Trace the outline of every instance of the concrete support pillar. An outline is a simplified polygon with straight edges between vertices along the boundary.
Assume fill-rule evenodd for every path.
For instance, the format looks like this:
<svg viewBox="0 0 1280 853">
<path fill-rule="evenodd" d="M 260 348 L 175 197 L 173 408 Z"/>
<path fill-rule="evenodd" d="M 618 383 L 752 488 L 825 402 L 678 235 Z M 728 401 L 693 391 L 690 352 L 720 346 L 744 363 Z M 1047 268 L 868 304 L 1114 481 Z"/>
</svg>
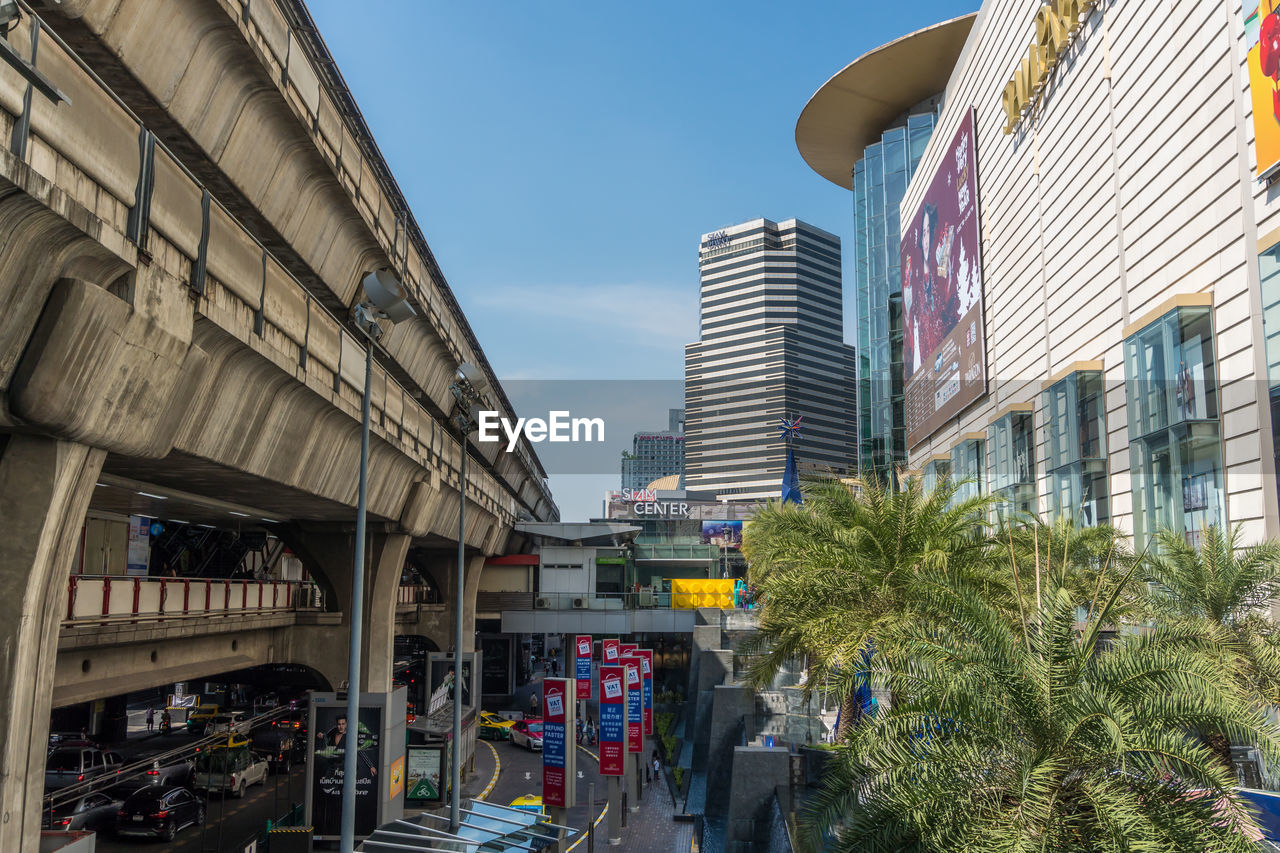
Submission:
<svg viewBox="0 0 1280 853">
<path fill-rule="evenodd" d="M 87 508 L 106 453 L 83 445 L 36 436 L 0 435 L 0 524 L 6 544 L 0 550 L 0 629 L 4 652 L 0 659 L 0 850 L 33 853 L 39 849 L 39 821 L 58 636 L 66 605 L 68 574 L 74 561 Z"/>
<path fill-rule="evenodd" d="M 608 792 L 607 833 L 609 846 L 616 846 L 621 844 L 621 823 L 622 801 L 620 777 L 616 776 L 607 776 Z"/>
<path fill-rule="evenodd" d="M 364 635 L 362 645 L 361 690 L 365 692 L 387 692 L 391 689 L 397 594 L 402 570 L 410 542 L 408 534 L 375 530 L 370 534 L 366 549 Z M 347 669 L 355 537 L 353 527 L 325 526 L 291 526 L 280 531 L 282 538 L 302 560 L 305 567 L 325 589 L 329 608 L 343 613 L 342 630 L 331 632 L 329 638 L 332 647 L 325 650 L 325 656 L 336 663 L 325 673 L 332 679 L 334 673 L 341 673 L 336 680 L 345 680 Z"/>
<path fill-rule="evenodd" d="M 482 554 L 472 555 L 468 554 L 465 565 L 464 600 L 465 605 L 463 623 L 463 635 L 460 649 L 462 653 L 475 651 L 475 627 L 476 599 L 478 587 L 486 557 Z M 447 602 L 452 605 L 454 599 L 451 595 Z M 456 574 L 456 557 L 452 568 Z M 451 590 L 454 582 L 451 578 L 450 585 Z"/>
</svg>

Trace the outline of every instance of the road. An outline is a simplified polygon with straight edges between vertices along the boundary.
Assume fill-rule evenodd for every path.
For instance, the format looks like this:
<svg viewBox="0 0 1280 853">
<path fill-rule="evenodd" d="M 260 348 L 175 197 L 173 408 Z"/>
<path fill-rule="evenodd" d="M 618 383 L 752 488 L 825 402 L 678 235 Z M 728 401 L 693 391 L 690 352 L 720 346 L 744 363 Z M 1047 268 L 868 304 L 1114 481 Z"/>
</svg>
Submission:
<svg viewBox="0 0 1280 853">
<path fill-rule="evenodd" d="M 540 752 L 530 752 L 507 741 L 494 742 L 502 764 L 502 771 L 498 781 L 487 800 L 500 805 L 508 805 L 515 799 L 526 794 L 538 795 L 542 794 L 542 757 Z M 607 796 L 606 783 L 599 774 L 597 762 L 579 750 L 577 754 L 577 762 L 579 777 L 577 783 L 577 805 L 569 810 L 566 825 L 581 829 L 587 825 L 587 807 L 588 785 L 594 782 L 596 803 L 593 816 L 604 806 Z"/>
<path fill-rule="evenodd" d="M 188 827 L 170 844 L 144 839 L 111 837 L 108 833 L 96 838 L 96 850 L 100 853 L 135 853 L 140 850 L 164 849 L 168 853 L 238 853 L 244 849 L 252 834 L 264 830 L 268 819 L 276 819 L 288 812 L 291 802 L 302 802 L 305 783 L 305 766 L 296 768 L 287 776 L 268 776 L 263 785 L 249 788 L 243 799 L 210 797 L 207 802 L 207 819 L 204 827 Z"/>
</svg>

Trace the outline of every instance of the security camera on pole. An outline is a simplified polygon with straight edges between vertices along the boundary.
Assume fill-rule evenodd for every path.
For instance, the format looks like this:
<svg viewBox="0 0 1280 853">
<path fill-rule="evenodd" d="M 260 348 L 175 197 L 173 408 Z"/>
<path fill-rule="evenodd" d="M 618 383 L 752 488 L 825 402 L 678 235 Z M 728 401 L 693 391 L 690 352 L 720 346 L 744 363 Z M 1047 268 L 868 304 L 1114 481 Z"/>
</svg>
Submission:
<svg viewBox="0 0 1280 853">
<path fill-rule="evenodd" d="M 389 271 L 381 270 L 368 273 L 362 283 L 366 299 L 353 307 L 353 321 L 367 339 L 362 409 L 361 444 L 354 557 L 347 695 L 347 719 L 354 730 L 358 730 L 361 674 L 360 669 L 362 636 L 368 466 L 370 437 L 371 377 L 374 347 L 384 334 L 383 320 L 391 323 L 407 321 L 417 315 L 406 299 L 407 294 L 399 280 Z M 340 853 L 352 853 L 354 846 L 355 807 L 358 749 L 344 747 L 344 770 L 342 794 Z"/>
</svg>

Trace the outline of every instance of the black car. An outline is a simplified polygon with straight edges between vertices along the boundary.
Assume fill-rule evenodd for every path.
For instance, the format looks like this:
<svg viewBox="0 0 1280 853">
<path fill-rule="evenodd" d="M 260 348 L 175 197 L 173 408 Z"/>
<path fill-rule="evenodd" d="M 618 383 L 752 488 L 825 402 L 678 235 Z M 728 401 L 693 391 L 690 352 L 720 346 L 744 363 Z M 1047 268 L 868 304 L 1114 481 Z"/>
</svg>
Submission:
<svg viewBox="0 0 1280 853">
<path fill-rule="evenodd" d="M 177 786 L 149 786 L 130 795 L 117 812 L 115 826 L 116 834 L 130 836 L 149 836 L 172 840 L 180 830 L 188 826 L 203 824 L 205 816 L 205 806 L 203 801 L 188 788 Z"/>
<path fill-rule="evenodd" d="M 265 727 L 253 733 L 251 744 L 252 751 L 267 759 L 272 773 L 289 773 L 295 761 L 305 761 L 305 741 L 303 736 L 295 734 L 293 729 L 283 728 Z"/>
<path fill-rule="evenodd" d="M 74 799 L 42 813 L 42 828 L 60 831 L 83 830 L 99 831 L 111 827 L 122 804 L 122 800 L 110 792 L 97 792 Z"/>
</svg>

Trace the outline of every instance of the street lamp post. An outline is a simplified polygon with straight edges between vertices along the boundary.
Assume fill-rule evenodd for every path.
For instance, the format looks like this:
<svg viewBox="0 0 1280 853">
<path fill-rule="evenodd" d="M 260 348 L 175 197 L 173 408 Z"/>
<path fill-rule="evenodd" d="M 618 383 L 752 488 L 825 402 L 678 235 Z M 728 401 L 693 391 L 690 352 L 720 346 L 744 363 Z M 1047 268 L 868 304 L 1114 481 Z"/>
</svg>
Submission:
<svg viewBox="0 0 1280 853">
<path fill-rule="evenodd" d="M 363 614 L 367 484 L 370 434 L 372 351 L 384 332 L 380 320 L 399 322 L 412 318 L 416 314 L 405 298 L 404 289 L 395 276 L 385 270 L 367 274 L 362 283 L 366 298 L 353 308 L 353 321 L 367 339 L 362 407 L 361 443 L 352 591 L 347 699 L 347 734 L 344 738 L 344 771 L 342 795 L 340 853 L 352 853 L 354 849 L 355 797 L 359 737 L 359 708 Z"/>
<path fill-rule="evenodd" d="M 458 524 L 457 562 L 455 582 L 454 689 L 452 736 L 453 740 L 450 782 L 453 791 L 450 801 L 450 827 L 455 833 L 460 825 L 460 803 L 461 795 L 460 770 L 462 759 L 462 677 L 461 644 L 464 628 L 465 542 L 465 493 L 469 434 L 477 425 L 475 414 L 482 404 L 490 383 L 482 372 L 470 364 L 464 363 L 458 367 L 455 380 L 449 387 L 456 401 L 454 420 L 459 429 L 461 439 Z"/>
</svg>

